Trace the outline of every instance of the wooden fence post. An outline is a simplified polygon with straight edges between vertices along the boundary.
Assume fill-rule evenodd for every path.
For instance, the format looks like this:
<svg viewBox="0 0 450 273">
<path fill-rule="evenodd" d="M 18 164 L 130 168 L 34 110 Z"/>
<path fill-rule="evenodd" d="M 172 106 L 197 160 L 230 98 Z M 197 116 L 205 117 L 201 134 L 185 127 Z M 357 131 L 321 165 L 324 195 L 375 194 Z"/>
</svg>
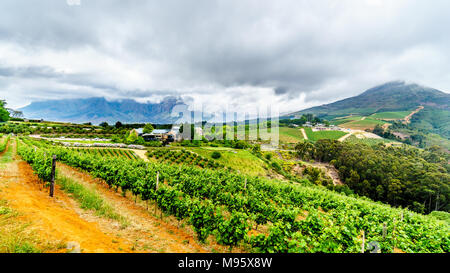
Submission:
<svg viewBox="0 0 450 273">
<path fill-rule="evenodd" d="M 383 229 L 382 233 L 383 239 L 385 239 L 387 234 L 387 225 L 385 221 L 383 224 Z"/>
<path fill-rule="evenodd" d="M 159 171 L 157 172 L 156 181 L 156 186 L 155 188 L 157 192 L 159 185 Z M 155 200 L 154 209 L 154 214 L 156 214 L 157 204 L 157 200 Z"/>
<path fill-rule="evenodd" d="M 156 192 L 158 190 L 159 186 L 159 172 L 157 172 L 156 181 Z"/>
<path fill-rule="evenodd" d="M 364 253 L 365 251 L 365 233 L 363 229 L 362 232 L 362 244 L 361 253 Z"/>
<path fill-rule="evenodd" d="M 52 160 L 52 168 L 51 175 L 50 192 L 50 197 L 52 197 L 54 196 L 54 192 L 55 176 L 56 160 L 56 155 L 53 155 Z"/>
</svg>

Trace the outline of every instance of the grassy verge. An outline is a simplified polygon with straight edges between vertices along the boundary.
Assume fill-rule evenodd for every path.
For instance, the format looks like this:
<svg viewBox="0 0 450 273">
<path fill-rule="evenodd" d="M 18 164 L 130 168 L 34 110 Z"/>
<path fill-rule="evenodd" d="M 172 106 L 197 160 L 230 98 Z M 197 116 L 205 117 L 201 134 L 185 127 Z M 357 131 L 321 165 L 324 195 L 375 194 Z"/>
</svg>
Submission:
<svg viewBox="0 0 450 273">
<path fill-rule="evenodd" d="M 60 250 L 65 248 L 65 242 L 53 243 L 47 242 L 43 244 L 38 238 L 32 228 L 30 228 L 30 224 L 21 222 L 18 218 L 19 214 L 15 211 L 8 207 L 6 200 L 0 200 L 0 253 L 31 253 L 54 252 L 60 252 Z"/>
<path fill-rule="evenodd" d="M 87 187 L 81 184 L 70 178 L 58 175 L 56 182 L 61 188 L 65 192 L 72 196 L 80 205 L 81 209 L 91 210 L 95 211 L 96 215 L 114 220 L 119 222 L 123 228 L 127 227 L 129 224 L 126 218 L 119 214 L 115 212 L 113 207 L 106 202 L 96 191 L 95 189 Z"/>
<path fill-rule="evenodd" d="M 13 148 L 10 142 L 6 150 L 0 158 L 0 164 L 3 164 L 8 163 L 12 161 L 13 153 Z"/>
<path fill-rule="evenodd" d="M 224 165 L 232 168 L 239 171 L 244 174 L 253 175 L 263 176 L 267 175 L 267 171 L 264 167 L 264 162 L 249 151 L 240 149 L 222 149 L 218 148 L 214 149 L 208 148 L 206 149 L 202 147 L 200 148 L 188 148 L 187 149 L 195 152 L 200 155 L 210 159 L 213 151 L 220 151 L 221 157 L 215 160 L 215 161 Z"/>
</svg>

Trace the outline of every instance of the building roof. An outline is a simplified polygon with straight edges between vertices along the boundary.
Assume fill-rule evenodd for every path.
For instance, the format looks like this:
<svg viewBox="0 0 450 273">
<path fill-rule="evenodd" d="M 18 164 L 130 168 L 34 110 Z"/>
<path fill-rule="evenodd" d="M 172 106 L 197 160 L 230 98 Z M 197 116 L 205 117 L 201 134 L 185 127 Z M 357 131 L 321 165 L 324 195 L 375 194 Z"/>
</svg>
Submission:
<svg viewBox="0 0 450 273">
<path fill-rule="evenodd" d="M 153 134 L 165 134 L 169 132 L 169 130 L 167 129 L 155 129 L 150 133 Z"/>
</svg>

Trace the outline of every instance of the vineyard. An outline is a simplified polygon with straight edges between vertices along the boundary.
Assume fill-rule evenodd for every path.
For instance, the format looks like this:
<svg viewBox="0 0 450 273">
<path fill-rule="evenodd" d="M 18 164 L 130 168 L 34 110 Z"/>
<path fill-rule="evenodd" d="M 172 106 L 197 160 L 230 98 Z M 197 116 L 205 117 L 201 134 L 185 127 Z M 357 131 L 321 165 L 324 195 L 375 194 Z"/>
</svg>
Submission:
<svg viewBox="0 0 450 273">
<path fill-rule="evenodd" d="M 128 159 L 138 159 L 138 157 L 133 151 L 120 149 L 114 149 L 88 148 L 72 148 L 72 150 L 80 153 L 96 155 L 110 157 L 116 157 Z"/>
<path fill-rule="evenodd" d="M 10 136 L 7 137 L 2 139 L 0 139 L 1 144 L 0 142 L 0 153 L 4 151 L 5 150 L 8 143 L 10 139 Z"/>
<path fill-rule="evenodd" d="M 309 140 L 316 141 L 320 139 L 338 139 L 343 136 L 347 134 L 346 132 L 338 131 L 319 131 L 313 132 L 311 128 L 307 127 L 304 129 L 307 135 Z"/>
<path fill-rule="evenodd" d="M 24 138 L 18 142 L 18 153 L 33 169 L 43 181 L 48 181 L 51 168 L 51 156 L 56 155 L 59 161 L 76 168 L 87 171 L 93 176 L 103 179 L 112 188 L 130 192 L 145 201 L 154 203 L 163 211 L 191 224 L 199 240 L 204 242 L 214 238 L 218 243 L 230 246 L 239 246 L 252 252 L 353 252 L 370 251 L 369 245 L 377 243 L 382 252 L 450 252 L 450 234 L 448 224 L 435 218 L 414 213 L 405 209 L 397 209 L 362 198 L 349 197 L 315 186 L 307 186 L 281 181 L 242 175 L 222 169 L 213 170 L 181 165 L 173 165 L 157 162 L 145 162 L 141 160 L 128 160 L 121 157 L 103 157 L 97 154 L 81 153 L 68 149 Z"/>
<path fill-rule="evenodd" d="M 153 158 L 160 162 L 180 164 L 184 164 L 197 166 L 203 168 L 208 168 L 213 169 L 224 168 L 223 165 L 212 160 L 199 155 L 193 152 L 185 150 L 181 150 L 177 151 L 164 149 L 157 149 L 146 153 L 149 158 Z"/>
</svg>

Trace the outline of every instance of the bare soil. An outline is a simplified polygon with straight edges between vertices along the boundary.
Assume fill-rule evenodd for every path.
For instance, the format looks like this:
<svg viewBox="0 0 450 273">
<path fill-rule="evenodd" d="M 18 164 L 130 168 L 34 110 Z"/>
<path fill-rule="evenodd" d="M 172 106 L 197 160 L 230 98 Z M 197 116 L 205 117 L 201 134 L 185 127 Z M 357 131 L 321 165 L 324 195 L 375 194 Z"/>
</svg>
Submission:
<svg viewBox="0 0 450 273">
<path fill-rule="evenodd" d="M 132 199 L 124 197 L 119 193 L 108 188 L 104 182 L 94 179 L 87 174 L 63 164 L 57 166 L 59 174 L 73 179 L 80 183 L 96 190 L 106 202 L 114 208 L 115 212 L 125 217 L 129 223 L 126 227 L 116 221 L 96 215 L 94 211 L 81 209 L 79 203 L 64 192 L 56 184 L 54 198 L 49 197 L 47 188 L 43 186 L 39 179 L 28 164 L 15 155 L 11 162 L 3 164 L 0 170 L 0 199 L 5 200 L 11 208 L 19 213 L 19 220 L 30 224 L 29 228 L 33 230 L 42 242 L 63 242 L 80 246 L 80 251 L 90 253 L 156 252 L 190 253 L 199 252 L 223 251 L 223 247 L 213 244 L 207 245 L 200 245 L 195 239 L 194 233 L 188 228 L 177 227 L 179 222 L 169 217 L 159 217 L 151 215 L 143 204 L 135 204 Z M 65 247 L 60 250 L 53 249 L 48 252 L 67 252 Z M 156 215 L 161 215 L 158 209 Z M 15 142 L 13 146 L 15 154 Z"/>
</svg>

